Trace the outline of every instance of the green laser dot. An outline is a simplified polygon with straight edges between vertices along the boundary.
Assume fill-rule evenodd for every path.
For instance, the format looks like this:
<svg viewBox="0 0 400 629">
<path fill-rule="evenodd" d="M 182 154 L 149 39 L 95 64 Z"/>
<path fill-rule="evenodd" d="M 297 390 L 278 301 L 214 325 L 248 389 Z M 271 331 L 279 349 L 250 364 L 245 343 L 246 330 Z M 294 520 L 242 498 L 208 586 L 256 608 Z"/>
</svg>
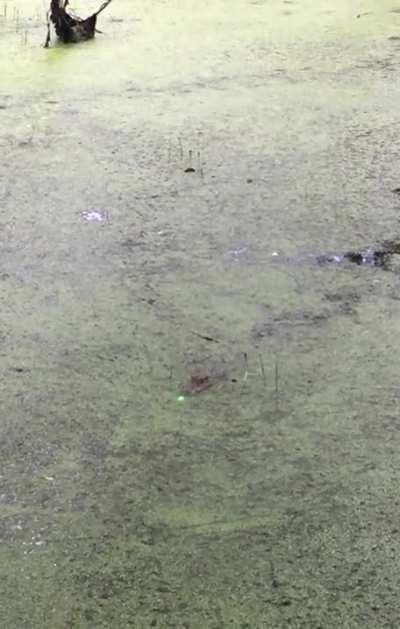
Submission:
<svg viewBox="0 0 400 629">
<path fill-rule="evenodd" d="M 181 395 L 180 394 L 177 398 L 178 403 L 179 402 L 183 402 L 185 400 L 185 396 Z"/>
</svg>

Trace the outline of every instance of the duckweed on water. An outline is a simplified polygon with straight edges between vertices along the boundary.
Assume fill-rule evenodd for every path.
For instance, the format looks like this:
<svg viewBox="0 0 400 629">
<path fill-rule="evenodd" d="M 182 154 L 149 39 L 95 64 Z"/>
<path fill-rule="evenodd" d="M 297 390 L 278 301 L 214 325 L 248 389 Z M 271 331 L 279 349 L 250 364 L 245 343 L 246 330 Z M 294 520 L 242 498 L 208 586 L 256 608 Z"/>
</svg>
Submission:
<svg viewBox="0 0 400 629">
<path fill-rule="evenodd" d="M 181 628 L 392 627 L 398 625 L 398 566 L 399 474 L 398 368 L 394 343 L 399 331 L 398 275 L 372 266 L 310 264 L 310 252 L 351 251 L 398 236 L 398 211 L 393 191 L 398 185 L 398 48 L 395 38 L 400 19 L 391 0 L 361 0 L 356 9 L 348 1 L 261 2 L 217 0 L 206 7 L 195 2 L 112 3 L 102 19 L 102 36 L 76 46 L 41 47 L 45 30 L 41 6 L 18 0 L 0 18 L 0 217 L 1 263 L 0 508 L 0 626 L 10 628 Z M 186 400 L 180 386 L 205 366 L 230 374 L 221 385 Z M 77 217 L 105 208 L 113 220 L 86 227 Z M 201 158 L 190 176 L 184 173 L 190 151 Z M 216 344 L 192 333 L 202 329 Z"/>
</svg>

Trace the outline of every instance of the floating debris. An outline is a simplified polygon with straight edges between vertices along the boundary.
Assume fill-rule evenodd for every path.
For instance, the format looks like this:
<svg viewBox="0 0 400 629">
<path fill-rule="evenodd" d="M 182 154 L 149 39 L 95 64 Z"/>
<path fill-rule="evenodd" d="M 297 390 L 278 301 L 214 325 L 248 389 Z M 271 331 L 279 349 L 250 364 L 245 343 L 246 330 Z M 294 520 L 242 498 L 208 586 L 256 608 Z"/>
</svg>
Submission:
<svg viewBox="0 0 400 629">
<path fill-rule="evenodd" d="M 246 244 L 240 244 L 235 247 L 227 251 L 227 256 L 229 260 L 235 262 L 248 261 L 251 252 L 249 246 Z"/>
<path fill-rule="evenodd" d="M 81 213 L 81 217 L 86 221 L 91 222 L 104 222 L 108 220 L 108 215 L 109 214 L 96 211 L 85 211 Z"/>
<path fill-rule="evenodd" d="M 209 375 L 192 375 L 189 382 L 185 388 L 185 392 L 190 394 L 199 393 L 204 391 L 208 389 L 213 385 L 213 381 Z"/>
<path fill-rule="evenodd" d="M 191 395 L 201 393 L 213 387 L 220 388 L 227 380 L 228 376 L 224 365 L 220 364 L 214 364 L 204 368 L 196 369 L 196 371 L 190 375 L 189 380 L 181 391 L 181 395 Z"/>
</svg>

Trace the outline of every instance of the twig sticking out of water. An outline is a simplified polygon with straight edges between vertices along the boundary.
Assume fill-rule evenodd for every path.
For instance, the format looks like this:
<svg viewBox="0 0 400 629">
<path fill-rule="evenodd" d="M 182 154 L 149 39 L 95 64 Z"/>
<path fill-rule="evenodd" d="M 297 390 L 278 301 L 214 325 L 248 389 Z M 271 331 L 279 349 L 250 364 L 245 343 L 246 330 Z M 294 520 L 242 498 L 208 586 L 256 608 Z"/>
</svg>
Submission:
<svg viewBox="0 0 400 629">
<path fill-rule="evenodd" d="M 275 360 L 275 390 L 274 394 L 275 402 L 275 411 L 278 415 L 280 408 L 279 410 L 280 392 L 280 387 L 279 382 L 280 380 L 279 365 L 277 357 Z"/>
<path fill-rule="evenodd" d="M 264 365 L 262 355 L 260 354 L 259 353 L 260 371 L 263 379 L 264 385 L 265 386 L 266 384 L 266 377 Z"/>
<path fill-rule="evenodd" d="M 202 180 L 203 178 L 204 180 L 204 171 L 202 165 L 201 158 L 201 154 L 199 150 L 197 153 L 198 173 L 199 172 Z"/>
<path fill-rule="evenodd" d="M 243 381 L 246 382 L 249 374 L 248 371 L 248 357 L 247 352 L 243 352 L 244 366 L 244 374 Z"/>
<path fill-rule="evenodd" d="M 191 150 L 188 151 L 189 161 L 189 165 L 185 170 L 184 172 L 187 173 L 194 173 L 195 171 L 195 169 L 192 164 L 193 162 L 193 151 Z"/>
<path fill-rule="evenodd" d="M 274 564 L 272 560 L 270 560 L 270 570 L 271 580 L 271 584 L 273 588 L 278 588 L 279 586 L 279 584 L 276 577 L 275 568 Z"/>
<path fill-rule="evenodd" d="M 219 343 L 219 340 L 212 337 L 211 336 L 202 334 L 194 330 L 192 330 L 192 334 L 193 334 L 198 337 L 209 342 Z"/>
<path fill-rule="evenodd" d="M 111 1 L 112 0 L 106 0 L 94 14 L 96 16 L 98 16 L 108 5 Z"/>
</svg>

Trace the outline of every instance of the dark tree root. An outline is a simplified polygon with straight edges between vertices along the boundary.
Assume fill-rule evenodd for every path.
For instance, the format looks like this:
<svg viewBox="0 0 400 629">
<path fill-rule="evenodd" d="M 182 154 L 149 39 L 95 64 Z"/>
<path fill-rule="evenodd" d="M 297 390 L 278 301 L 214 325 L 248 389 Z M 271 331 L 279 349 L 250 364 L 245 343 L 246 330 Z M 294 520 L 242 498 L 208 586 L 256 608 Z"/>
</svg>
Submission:
<svg viewBox="0 0 400 629">
<path fill-rule="evenodd" d="M 50 8 L 47 14 L 47 34 L 44 46 L 45 48 L 49 47 L 51 36 L 50 32 L 51 22 L 54 26 L 58 39 L 64 43 L 75 43 L 93 38 L 97 31 L 96 26 L 97 16 L 107 7 L 111 0 L 106 0 L 95 13 L 85 19 L 79 17 L 71 14 L 67 9 L 70 0 L 51 0 Z"/>
</svg>

